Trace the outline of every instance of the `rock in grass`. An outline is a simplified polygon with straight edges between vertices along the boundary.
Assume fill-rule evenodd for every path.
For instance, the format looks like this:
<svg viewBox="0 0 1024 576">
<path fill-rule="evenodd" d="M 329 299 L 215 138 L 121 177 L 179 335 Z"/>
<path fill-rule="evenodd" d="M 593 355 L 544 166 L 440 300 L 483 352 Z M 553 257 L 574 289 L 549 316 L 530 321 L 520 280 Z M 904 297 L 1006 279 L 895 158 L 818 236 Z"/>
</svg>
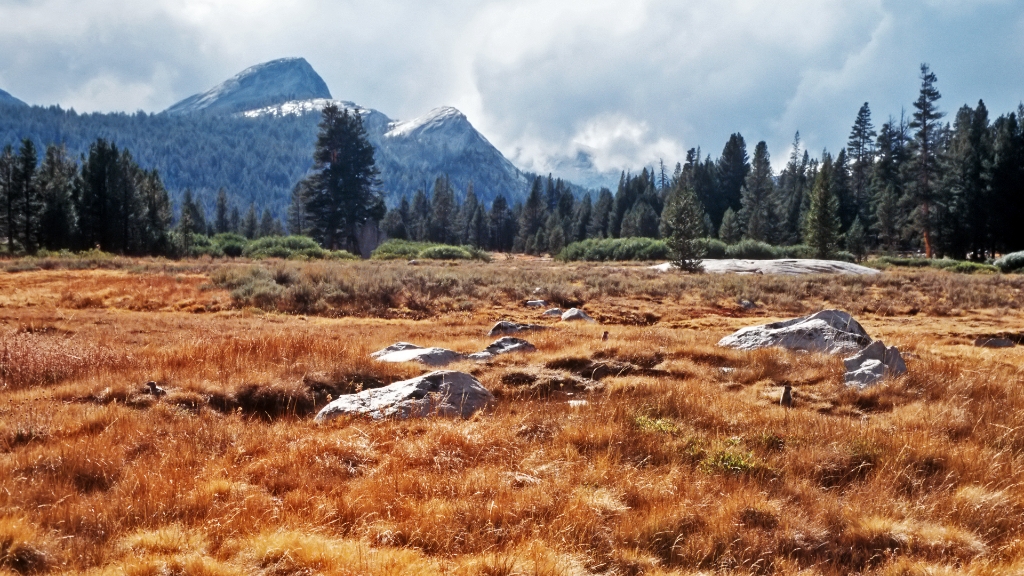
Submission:
<svg viewBox="0 0 1024 576">
<path fill-rule="evenodd" d="M 489 332 L 487 336 L 500 336 L 518 333 L 523 331 L 540 330 L 546 329 L 545 326 L 529 324 L 521 324 L 511 321 L 503 320 L 496 323 Z"/>
<path fill-rule="evenodd" d="M 860 324 L 847 313 L 839 310 L 825 310 L 811 315 L 780 322 L 743 328 L 731 335 L 721 339 L 718 344 L 724 347 L 747 350 L 776 346 L 792 350 L 802 350 L 810 352 L 823 352 L 832 354 L 858 352 L 873 341 Z"/>
<path fill-rule="evenodd" d="M 553 308 L 546 311 L 541 315 L 544 317 L 559 317 L 563 314 L 563 310 L 559 308 Z"/>
<path fill-rule="evenodd" d="M 468 358 L 475 360 L 486 360 L 498 355 L 516 352 L 535 352 L 536 348 L 526 340 L 512 337 L 503 337 L 489 345 L 485 350 L 468 356 Z"/>
<path fill-rule="evenodd" d="M 526 302 L 526 307 L 537 308 L 541 308 L 546 306 L 549 304 L 543 300 L 531 300 Z"/>
<path fill-rule="evenodd" d="M 584 321 L 593 323 L 595 320 L 583 311 L 577 308 L 571 308 L 563 313 L 561 317 L 561 321 Z"/>
<path fill-rule="evenodd" d="M 379 361 L 396 363 L 407 362 L 418 362 L 430 366 L 439 367 L 464 359 L 464 355 L 448 349 L 436 347 L 426 348 L 405 342 L 399 342 L 379 351 L 372 353 L 371 356 Z"/>
<path fill-rule="evenodd" d="M 1015 343 L 1011 340 L 1005 338 L 995 337 L 980 337 L 974 341 L 974 346 L 988 348 L 1010 348 L 1015 346 Z"/>
<path fill-rule="evenodd" d="M 854 356 L 844 359 L 844 365 L 847 371 L 845 375 L 845 383 L 850 386 L 864 387 L 872 385 L 886 378 L 899 376 L 907 373 L 907 367 L 899 351 L 895 346 L 887 347 L 880 341 L 876 340 Z"/>
<path fill-rule="evenodd" d="M 314 419 L 318 424 L 341 416 L 368 416 L 376 420 L 387 418 L 402 418 L 437 416 L 467 418 L 493 401 L 494 397 L 478 380 L 469 374 L 453 371 L 436 371 L 422 376 L 394 383 L 385 387 L 367 390 L 354 394 L 344 395 L 331 402 L 320 411 Z"/>
</svg>

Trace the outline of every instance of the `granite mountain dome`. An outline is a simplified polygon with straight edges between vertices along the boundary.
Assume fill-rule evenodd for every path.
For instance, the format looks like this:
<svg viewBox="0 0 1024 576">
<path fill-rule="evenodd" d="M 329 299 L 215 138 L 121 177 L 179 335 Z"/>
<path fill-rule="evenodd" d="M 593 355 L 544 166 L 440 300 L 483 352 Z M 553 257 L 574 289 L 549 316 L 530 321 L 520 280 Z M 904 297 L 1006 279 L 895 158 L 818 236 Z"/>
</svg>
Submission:
<svg viewBox="0 0 1024 576">
<path fill-rule="evenodd" d="M 164 112 L 171 114 L 185 114 L 199 112 L 235 113 L 294 100 L 302 100 L 322 98 L 332 98 L 328 86 L 304 58 L 284 58 L 252 66 L 224 82 L 203 93 L 194 95 L 173 105 Z"/>
</svg>

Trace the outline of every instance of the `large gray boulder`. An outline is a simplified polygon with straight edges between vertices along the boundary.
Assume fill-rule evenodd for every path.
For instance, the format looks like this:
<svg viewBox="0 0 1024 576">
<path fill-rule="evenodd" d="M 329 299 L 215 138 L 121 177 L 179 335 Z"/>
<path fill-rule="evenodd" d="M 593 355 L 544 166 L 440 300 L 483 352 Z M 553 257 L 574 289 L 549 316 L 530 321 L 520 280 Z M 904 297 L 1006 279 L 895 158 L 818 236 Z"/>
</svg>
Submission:
<svg viewBox="0 0 1024 576">
<path fill-rule="evenodd" d="M 372 353 L 370 356 L 382 362 L 400 363 L 405 362 L 417 362 L 434 367 L 440 367 L 466 358 L 463 354 L 443 348 L 435 347 L 426 348 L 405 342 L 399 342 L 379 351 Z"/>
<path fill-rule="evenodd" d="M 595 320 L 583 311 L 577 308 L 571 308 L 563 313 L 561 317 L 561 321 L 584 321 L 593 323 Z"/>
<path fill-rule="evenodd" d="M 469 359 L 478 360 L 487 360 L 498 355 L 516 352 L 535 352 L 536 348 L 528 341 L 512 337 L 503 337 L 489 345 L 485 350 L 468 356 Z"/>
<path fill-rule="evenodd" d="M 466 373 L 451 371 L 436 371 L 422 376 L 394 383 L 385 387 L 367 390 L 354 394 L 344 395 L 325 406 L 315 417 L 315 422 L 322 423 L 340 416 L 368 416 L 374 419 L 438 416 L 467 418 L 487 405 L 494 397 L 477 379 Z"/>
<path fill-rule="evenodd" d="M 546 326 L 530 324 L 522 324 L 506 320 L 503 320 L 496 323 L 489 332 L 487 336 L 501 336 L 518 333 L 524 331 L 543 330 L 547 328 Z"/>
<path fill-rule="evenodd" d="M 725 274 L 729 273 L 746 274 L 810 275 L 814 274 L 878 275 L 880 271 L 856 264 L 841 261 L 809 259 L 740 260 L 742 259 L 704 259 L 702 263 L 704 272 L 714 274 Z M 668 272 L 674 269 L 671 262 L 652 266 L 650 268 L 661 272 Z"/>
<path fill-rule="evenodd" d="M 846 370 L 845 383 L 850 386 L 864 387 L 872 385 L 886 378 L 897 377 L 907 372 L 907 367 L 899 351 L 895 346 L 887 347 L 880 341 L 876 340 L 858 353 L 843 360 Z"/>
<path fill-rule="evenodd" d="M 776 346 L 792 350 L 801 350 L 811 352 L 823 352 L 832 354 L 858 352 L 873 341 L 860 324 L 847 313 L 839 310 L 824 310 L 811 315 L 790 320 L 762 325 L 747 327 L 721 339 L 718 344 L 724 347 L 747 350 Z"/>
</svg>

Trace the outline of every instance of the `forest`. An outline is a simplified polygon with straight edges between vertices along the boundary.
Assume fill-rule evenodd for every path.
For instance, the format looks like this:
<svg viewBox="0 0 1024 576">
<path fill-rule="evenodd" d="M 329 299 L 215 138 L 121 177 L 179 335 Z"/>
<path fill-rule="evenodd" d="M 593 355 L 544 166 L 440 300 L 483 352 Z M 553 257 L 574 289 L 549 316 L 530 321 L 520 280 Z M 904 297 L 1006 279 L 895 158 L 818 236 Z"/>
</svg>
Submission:
<svg viewBox="0 0 1024 576">
<path fill-rule="evenodd" d="M 471 183 L 465 191 L 455 189 L 447 177 L 437 177 L 431 190 L 418 190 L 411 199 L 403 196 L 383 217 L 379 224 L 390 238 L 466 245 L 489 250 L 558 254 L 567 245 L 592 238 L 670 238 L 673 212 L 664 208 L 683 195 L 693 194 L 702 235 L 732 244 L 745 240 L 780 246 L 809 245 L 817 256 L 830 256 L 844 249 L 858 256 L 870 251 L 981 260 L 1024 248 L 1024 229 L 1018 222 L 1024 211 L 1024 105 L 992 120 L 984 102 L 960 107 L 949 120 L 940 108 L 936 75 L 922 64 L 920 92 L 909 116 L 891 117 L 876 128 L 868 102 L 859 109 L 844 148 L 812 157 L 796 133 L 786 166 L 776 175 L 765 141 L 755 144 L 752 157 L 742 134 L 732 134 L 717 159 L 695 147 L 671 170 L 664 164 L 621 175 L 617 189 L 578 194 L 571 184 L 551 176 L 534 178 L 526 201 L 514 203 L 500 194 L 489 206 L 479 201 Z M 127 134 L 148 122 L 161 122 L 168 135 L 164 151 L 152 148 L 122 149 L 101 139 L 89 144 L 78 163 L 73 154 L 84 146 L 84 137 L 47 147 L 38 166 L 33 141 L 25 139 L 18 150 L 8 145 L 0 157 L 0 225 L 9 251 L 94 247 L 125 253 L 175 253 L 170 233 L 208 235 L 232 232 L 251 238 L 285 234 L 284 207 L 259 191 L 286 185 L 293 190 L 286 229 L 293 234 L 310 234 L 303 220 L 301 179 L 313 163 L 314 127 L 310 120 L 240 124 L 234 159 L 212 157 L 168 166 L 176 141 L 204 138 L 205 130 L 186 131 L 176 118 L 120 115 Z M 206 204 L 187 189 L 175 219 L 165 186 L 183 177 L 189 169 L 224 175 L 255 193 L 245 212 L 223 187 L 218 192 L 208 219 Z M 247 166 L 266 161 L 280 167 L 278 180 L 247 181 Z M 101 165 L 105 173 L 122 173 L 113 183 L 96 180 Z M 300 146 L 283 146 L 285 141 L 297 141 L 306 133 L 309 141 Z M 25 114 L 75 114 L 34 108 Z M 94 198 L 107 198 L 106 186 L 112 190 L 102 212 Z M 236 122 L 232 119 L 209 117 L 206 122 Z"/>
</svg>

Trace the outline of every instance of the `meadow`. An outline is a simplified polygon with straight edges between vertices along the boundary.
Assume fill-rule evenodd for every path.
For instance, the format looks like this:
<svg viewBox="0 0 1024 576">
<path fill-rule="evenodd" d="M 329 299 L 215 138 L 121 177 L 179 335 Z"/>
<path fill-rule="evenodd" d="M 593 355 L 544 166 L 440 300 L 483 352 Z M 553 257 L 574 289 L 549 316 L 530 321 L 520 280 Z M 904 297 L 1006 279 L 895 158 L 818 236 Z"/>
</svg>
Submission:
<svg viewBox="0 0 1024 576">
<path fill-rule="evenodd" d="M 876 276 L 762 276 L 658 274 L 640 265 L 556 262 L 526 258 L 452 262 L 266 261 L 124 259 L 94 256 L 7 261 L 0 275 L 0 573 L 169 575 L 448 574 L 522 575 L 651 574 L 1024 574 L 1024 347 L 989 349 L 972 346 L 977 337 L 998 336 L 1024 341 L 1024 276 L 894 268 Z M 377 363 L 367 355 L 399 340 L 476 352 L 494 340 L 485 333 L 500 318 L 551 325 L 526 337 L 539 351 L 449 366 L 472 374 L 497 396 L 494 405 L 468 419 L 338 420 L 317 426 L 312 416 L 333 397 L 423 374 L 419 365 Z M 847 309 L 876 337 L 903 350 L 910 374 L 862 392 L 844 387 L 840 358 L 772 349 L 744 353 L 717 347 L 717 340 L 739 328 L 825 309 Z M 531 298 L 585 309 L 598 324 L 560 324 L 523 305 Z M 777 404 L 784 384 L 794 386 L 796 405 L 787 411 Z M 144 392 L 151 379 L 169 392 L 161 398 Z"/>
</svg>

